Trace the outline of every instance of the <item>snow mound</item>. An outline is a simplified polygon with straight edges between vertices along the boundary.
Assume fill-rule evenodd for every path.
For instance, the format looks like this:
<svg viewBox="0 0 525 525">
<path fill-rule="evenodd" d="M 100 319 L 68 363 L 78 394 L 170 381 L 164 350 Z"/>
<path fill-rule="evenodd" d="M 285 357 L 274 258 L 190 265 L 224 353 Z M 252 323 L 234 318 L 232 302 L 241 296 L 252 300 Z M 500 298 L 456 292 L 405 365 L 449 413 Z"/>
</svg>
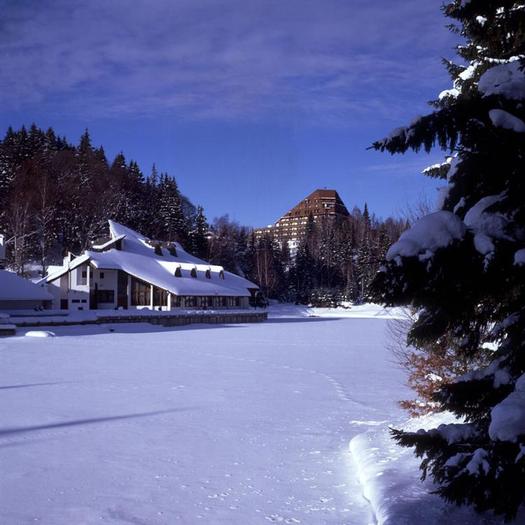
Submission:
<svg viewBox="0 0 525 525">
<path fill-rule="evenodd" d="M 505 230 L 508 223 L 507 219 L 502 215 L 498 213 L 493 213 L 486 211 L 489 207 L 503 199 L 503 194 L 491 195 L 481 199 L 466 213 L 464 221 L 466 226 L 474 232 L 474 243 L 477 251 L 483 255 L 486 255 L 494 251 L 494 245 L 492 239 L 501 239 L 506 237 Z"/>
<path fill-rule="evenodd" d="M 514 264 L 517 265 L 525 265 L 525 249 L 520 249 L 515 252 L 514 259 Z"/>
<path fill-rule="evenodd" d="M 398 241 L 389 248 L 386 257 L 387 261 L 399 256 L 406 257 L 415 256 L 419 254 L 426 255 L 430 255 L 439 248 L 445 247 L 455 240 L 462 239 L 466 230 L 465 226 L 459 217 L 452 213 L 447 211 L 438 211 L 421 218 L 408 230 L 403 233 Z"/>
<path fill-rule="evenodd" d="M 494 126 L 517 132 L 518 133 L 525 133 L 525 124 L 522 120 L 506 111 L 499 109 L 494 109 L 489 111 L 489 116 Z"/>
<path fill-rule="evenodd" d="M 525 74 L 520 68 L 521 62 L 517 60 L 512 61 L 512 62 L 495 66 L 487 70 L 481 77 L 478 84 L 478 89 L 484 96 L 499 95 L 512 99 L 519 100 L 525 98 Z"/>
<path fill-rule="evenodd" d="M 25 336 L 28 337 L 44 338 L 51 337 L 55 337 L 55 333 L 54 333 L 50 331 L 44 331 L 37 330 L 33 331 L 30 331 L 26 332 Z"/>
<path fill-rule="evenodd" d="M 429 480 L 420 481 L 419 461 L 411 449 L 398 446 L 391 437 L 388 428 L 382 427 L 358 435 L 352 439 L 349 445 L 350 452 L 355 465 L 365 498 L 369 501 L 377 525 L 412 525 L 416 524 L 441 525 L 445 516 L 448 523 L 462 523 L 462 525 L 478 525 L 481 517 L 468 507 L 459 507 L 445 502 L 437 495 L 431 493 L 435 488 Z M 457 422 L 451 413 L 440 413 L 409 420 L 404 426 L 405 430 L 415 431 L 421 428 L 427 429 Z M 483 457 L 480 452 L 478 459 L 482 468 Z M 471 467 L 475 468 L 480 465 L 472 463 Z"/>
<path fill-rule="evenodd" d="M 304 305 L 297 305 L 290 303 L 274 303 L 269 306 L 268 313 L 269 318 L 301 318 L 310 317 L 333 318 L 378 319 L 405 319 L 407 315 L 406 309 L 399 307 L 385 307 L 381 305 L 371 303 L 367 303 L 358 305 L 351 305 L 346 307 L 330 308 L 315 307 Z"/>
<path fill-rule="evenodd" d="M 525 435 L 525 374 L 523 374 L 516 383 L 514 391 L 491 410 L 491 422 L 489 428 L 489 436 L 494 440 L 516 442 L 519 436 Z"/>
</svg>

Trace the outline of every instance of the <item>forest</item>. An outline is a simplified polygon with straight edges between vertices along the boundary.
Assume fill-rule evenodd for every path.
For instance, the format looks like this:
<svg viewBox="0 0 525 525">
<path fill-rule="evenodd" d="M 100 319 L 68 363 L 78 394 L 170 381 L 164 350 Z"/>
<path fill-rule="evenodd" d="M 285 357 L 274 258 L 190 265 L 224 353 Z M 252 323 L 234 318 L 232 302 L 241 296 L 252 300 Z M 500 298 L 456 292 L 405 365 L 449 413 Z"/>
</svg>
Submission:
<svg viewBox="0 0 525 525">
<path fill-rule="evenodd" d="M 111 219 L 126 225 L 154 239 L 179 242 L 194 255 L 244 276 L 259 284 L 265 297 L 302 303 L 330 306 L 348 302 L 362 302 L 388 248 L 408 225 L 406 220 L 388 218 L 382 221 L 370 213 L 366 204 L 362 210 L 355 207 L 347 219 L 320 223 L 310 218 L 307 233 L 293 258 L 287 246 L 282 246 L 270 237 L 256 239 L 253 228 L 231 221 L 227 215 L 208 221 L 202 206 L 195 205 L 181 191 L 174 177 L 158 171 L 154 164 L 147 177 L 135 161 L 126 159 L 121 152 L 111 161 L 102 147 L 95 147 L 87 129 L 75 146 L 52 129 L 42 130 L 34 124 L 28 129 L 8 130 L 0 144 L 0 231 L 5 237 L 8 267 L 22 275 L 44 275 L 50 265 L 60 264 L 67 251 L 78 255 L 94 241 L 107 233 L 107 220 Z"/>
</svg>

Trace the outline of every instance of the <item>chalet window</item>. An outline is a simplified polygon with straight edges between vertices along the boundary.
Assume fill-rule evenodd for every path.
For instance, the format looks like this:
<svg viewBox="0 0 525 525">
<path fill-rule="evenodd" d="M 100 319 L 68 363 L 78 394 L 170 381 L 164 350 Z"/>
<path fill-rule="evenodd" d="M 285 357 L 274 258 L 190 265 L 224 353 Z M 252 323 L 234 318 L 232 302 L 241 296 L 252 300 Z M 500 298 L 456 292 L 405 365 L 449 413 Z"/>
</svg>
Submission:
<svg viewBox="0 0 525 525">
<path fill-rule="evenodd" d="M 146 306 L 150 305 L 150 285 L 133 277 L 131 279 L 131 305 L 136 306 Z"/>
<path fill-rule="evenodd" d="M 155 287 L 154 286 L 154 291 L 153 295 L 154 299 L 154 306 L 167 306 L 167 298 L 168 292 L 162 289 Z"/>
<path fill-rule="evenodd" d="M 205 277 L 208 279 L 211 279 L 211 272 L 208 268 L 205 273 Z"/>
<path fill-rule="evenodd" d="M 192 278 L 197 278 L 197 272 L 195 268 L 192 268 L 190 274 Z"/>
<path fill-rule="evenodd" d="M 173 295 L 172 293 L 172 307 L 181 307 L 182 303 L 182 297 L 177 295 Z"/>
<path fill-rule="evenodd" d="M 96 299 L 97 303 L 113 303 L 114 301 L 114 291 L 112 290 L 97 290 L 96 293 Z"/>
<path fill-rule="evenodd" d="M 197 306 L 196 301 L 197 298 L 193 296 L 186 296 L 184 299 L 184 307 L 189 308 Z"/>
<path fill-rule="evenodd" d="M 181 267 L 177 267 L 175 271 L 175 277 L 182 277 Z"/>
<path fill-rule="evenodd" d="M 77 278 L 76 284 L 79 285 L 86 285 L 87 283 L 87 270 L 82 270 L 81 266 L 80 268 L 77 269 L 76 274 L 76 280 Z"/>
</svg>

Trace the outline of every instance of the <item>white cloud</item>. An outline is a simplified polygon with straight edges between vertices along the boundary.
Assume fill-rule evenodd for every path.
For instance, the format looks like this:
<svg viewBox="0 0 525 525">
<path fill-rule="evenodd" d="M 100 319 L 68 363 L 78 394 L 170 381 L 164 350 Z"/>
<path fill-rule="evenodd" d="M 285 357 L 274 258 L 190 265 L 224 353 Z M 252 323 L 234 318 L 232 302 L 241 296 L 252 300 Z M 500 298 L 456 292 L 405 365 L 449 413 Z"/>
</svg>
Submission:
<svg viewBox="0 0 525 525">
<path fill-rule="evenodd" d="M 11 4 L 0 26 L 0 102 L 18 108 L 33 104 L 50 105 L 64 111 L 105 115 L 152 115 L 171 112 L 183 118 L 253 119 L 282 117 L 327 122 L 336 122 L 377 113 L 397 119 L 404 106 L 444 77 L 439 58 L 452 42 L 439 11 L 439 1 L 395 0 L 382 2 L 310 0 L 227 0 L 176 0 L 92 1 L 82 4 L 62 1 Z"/>
</svg>

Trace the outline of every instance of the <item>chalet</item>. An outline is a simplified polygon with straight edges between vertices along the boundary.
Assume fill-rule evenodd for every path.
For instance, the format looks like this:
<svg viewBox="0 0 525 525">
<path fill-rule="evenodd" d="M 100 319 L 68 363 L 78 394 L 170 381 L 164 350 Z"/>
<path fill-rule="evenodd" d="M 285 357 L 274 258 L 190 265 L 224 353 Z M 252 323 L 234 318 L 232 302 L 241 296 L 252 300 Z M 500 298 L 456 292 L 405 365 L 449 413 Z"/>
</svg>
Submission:
<svg viewBox="0 0 525 525">
<path fill-rule="evenodd" d="M 53 296 L 41 285 L 37 285 L 26 279 L 12 272 L 5 270 L 0 270 L 0 310 L 4 311 L 19 310 L 38 310 L 51 308 Z"/>
<path fill-rule="evenodd" d="M 61 267 L 54 267 L 44 279 L 53 297 L 53 308 L 66 310 L 132 309 L 168 310 L 194 308 L 248 308 L 250 297 L 258 291 L 257 285 L 235 274 L 225 271 L 222 266 L 212 265 L 189 254 L 177 243 L 168 243 L 152 240 L 116 222 L 109 221 L 110 238 L 94 245 L 88 251 L 77 257 L 68 256 Z"/>
</svg>

